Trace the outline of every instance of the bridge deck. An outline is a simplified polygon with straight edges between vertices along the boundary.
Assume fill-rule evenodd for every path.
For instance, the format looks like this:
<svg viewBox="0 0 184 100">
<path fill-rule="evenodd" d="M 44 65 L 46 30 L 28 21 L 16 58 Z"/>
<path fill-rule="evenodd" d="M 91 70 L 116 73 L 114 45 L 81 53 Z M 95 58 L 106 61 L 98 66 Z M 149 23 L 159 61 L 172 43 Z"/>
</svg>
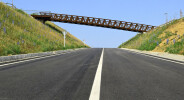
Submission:
<svg viewBox="0 0 184 100">
<path fill-rule="evenodd" d="M 86 25 L 97 26 L 109 28 L 124 30 L 136 32 L 146 32 L 151 30 L 157 27 L 155 26 L 142 24 L 129 22 L 114 20 L 99 18 L 90 17 L 82 16 L 71 15 L 63 14 L 47 13 L 45 13 L 41 12 L 40 15 L 31 15 L 36 19 L 40 19 L 46 21 L 50 21 L 63 22 L 68 23 L 81 24 Z"/>
</svg>

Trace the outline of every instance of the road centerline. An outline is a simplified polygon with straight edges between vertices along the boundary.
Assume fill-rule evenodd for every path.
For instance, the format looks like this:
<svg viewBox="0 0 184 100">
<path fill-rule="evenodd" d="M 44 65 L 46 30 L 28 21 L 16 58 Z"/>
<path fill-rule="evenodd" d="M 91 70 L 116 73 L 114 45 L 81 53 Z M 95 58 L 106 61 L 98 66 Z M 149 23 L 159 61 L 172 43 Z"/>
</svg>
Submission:
<svg viewBox="0 0 184 100">
<path fill-rule="evenodd" d="M 89 99 L 90 100 L 100 100 L 100 93 L 101 79 L 101 75 L 102 71 L 103 59 L 104 49 L 103 47 L 102 51 L 99 63 L 97 69 L 93 84 Z"/>
</svg>

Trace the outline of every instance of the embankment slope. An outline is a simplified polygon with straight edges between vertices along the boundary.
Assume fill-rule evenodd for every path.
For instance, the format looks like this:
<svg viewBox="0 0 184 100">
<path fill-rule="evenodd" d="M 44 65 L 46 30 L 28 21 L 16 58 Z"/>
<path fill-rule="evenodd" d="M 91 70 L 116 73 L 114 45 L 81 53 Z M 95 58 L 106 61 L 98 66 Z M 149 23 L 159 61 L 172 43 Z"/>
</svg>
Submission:
<svg viewBox="0 0 184 100">
<path fill-rule="evenodd" d="M 167 24 L 162 26 L 158 27 L 155 29 L 149 32 L 142 34 L 138 34 L 134 37 L 124 43 L 123 43 L 118 47 L 121 48 L 125 48 L 134 49 L 150 51 L 159 52 L 165 52 L 177 54 L 181 54 L 184 55 L 184 18 L 182 18 L 180 19 L 174 20 Z"/>
<path fill-rule="evenodd" d="M 66 36 L 66 46 L 64 49 L 63 44 L 63 36 L 62 31 L 65 29 L 63 29 L 51 22 L 46 22 L 46 24 L 42 24 L 42 23 L 36 20 L 21 10 L 12 8 L 2 3 L 0 3 L 0 56 L 5 56 L 9 55 L 22 54 L 31 53 L 42 52 L 58 50 L 69 49 L 79 48 L 86 47 L 90 47 L 85 45 L 84 45 L 82 41 L 73 36 L 72 34 L 68 33 Z"/>
</svg>

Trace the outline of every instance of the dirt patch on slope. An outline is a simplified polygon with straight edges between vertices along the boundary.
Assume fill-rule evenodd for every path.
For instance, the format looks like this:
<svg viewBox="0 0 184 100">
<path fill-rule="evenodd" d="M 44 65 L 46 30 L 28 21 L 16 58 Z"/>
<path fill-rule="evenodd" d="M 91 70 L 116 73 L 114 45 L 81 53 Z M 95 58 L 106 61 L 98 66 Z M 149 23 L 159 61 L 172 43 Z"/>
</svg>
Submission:
<svg viewBox="0 0 184 100">
<path fill-rule="evenodd" d="M 174 39 L 175 41 L 175 42 L 180 41 L 182 40 L 180 39 L 184 37 L 184 19 L 181 19 L 178 23 L 170 26 L 162 33 L 164 34 L 162 34 L 157 38 L 161 38 L 162 40 L 162 42 L 153 50 L 151 51 L 158 52 L 164 52 L 169 45 L 173 45 L 174 43 Z M 168 40 L 168 44 L 167 42 Z"/>
</svg>

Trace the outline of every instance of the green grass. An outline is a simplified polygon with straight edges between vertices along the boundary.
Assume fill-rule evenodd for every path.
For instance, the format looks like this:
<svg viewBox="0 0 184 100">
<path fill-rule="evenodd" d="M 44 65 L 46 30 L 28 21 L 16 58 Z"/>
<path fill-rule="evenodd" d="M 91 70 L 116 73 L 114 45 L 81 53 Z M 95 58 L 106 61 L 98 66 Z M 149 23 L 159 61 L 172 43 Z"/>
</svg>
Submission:
<svg viewBox="0 0 184 100">
<path fill-rule="evenodd" d="M 123 43 L 118 47 L 121 48 L 125 48 L 136 49 L 150 51 L 156 48 L 163 40 L 163 38 L 159 38 L 159 35 L 163 34 L 164 30 L 166 30 L 169 26 L 177 23 L 179 21 L 177 20 L 176 20 L 171 23 L 161 27 L 158 27 L 153 31 L 143 34 L 138 34 L 134 37 L 124 43 Z M 170 33 L 166 35 L 164 39 L 172 35 L 169 31 L 168 33 Z"/>
<path fill-rule="evenodd" d="M 138 48 L 136 46 L 138 45 L 135 45 L 135 41 L 139 38 L 141 38 L 142 34 L 137 34 L 137 35 L 125 42 L 121 44 L 118 48 L 120 48 L 130 46 L 129 49 L 130 48 Z M 130 44 L 131 44 L 132 45 L 130 45 Z"/>
<path fill-rule="evenodd" d="M 46 25 L 45 25 L 38 21 L 33 18 L 21 10 L 19 9 L 14 9 L 2 3 L 0 3 L 0 52 L 0 56 L 5 56 L 10 55 L 21 54 L 32 53 L 49 51 L 58 50 L 71 49 L 85 47 L 90 47 L 82 44 L 84 43 L 69 33 L 66 36 L 66 46 L 64 49 L 63 44 L 63 36 L 62 31 L 65 29 L 63 29 L 51 22 L 46 22 Z"/>
<path fill-rule="evenodd" d="M 170 45 L 167 47 L 165 52 L 167 52 L 175 54 L 183 54 L 184 56 L 184 52 L 181 51 L 184 51 L 184 37 L 182 37 L 181 41 L 178 41 L 172 45 Z"/>
<path fill-rule="evenodd" d="M 177 54 L 181 53 L 180 52 L 183 48 L 184 43 L 182 42 L 177 42 L 173 45 L 169 45 L 171 46 L 167 47 L 166 52 Z M 184 53 L 183 52 L 183 54 L 184 54 Z"/>
<path fill-rule="evenodd" d="M 163 33 L 163 32 L 166 28 L 166 26 L 164 26 L 162 27 L 157 30 L 156 30 L 150 34 L 146 35 L 148 34 L 145 35 L 144 33 L 144 39 L 145 37 L 144 42 L 143 40 L 139 48 L 137 49 L 141 50 L 144 50 L 149 51 L 155 49 L 156 46 L 160 44 L 162 40 L 160 39 L 162 38 L 158 38 L 159 35 Z"/>
<path fill-rule="evenodd" d="M 173 33 L 168 31 L 164 33 L 166 33 L 166 34 L 164 38 L 167 38 L 173 35 Z"/>
<path fill-rule="evenodd" d="M 175 20 L 171 23 L 163 26 L 162 27 L 158 27 L 154 30 L 146 33 L 144 34 L 138 34 L 129 40 L 123 43 L 118 47 L 121 48 L 126 48 L 142 50 L 150 51 L 155 50 L 156 46 L 157 47 L 156 51 L 158 49 L 164 52 L 166 52 L 176 54 L 183 54 L 184 56 L 184 33 L 180 32 L 181 33 L 178 33 L 177 29 L 176 29 L 178 25 L 183 25 L 181 24 L 177 24 L 184 22 L 184 18 L 180 18 L 182 19 Z M 174 32 L 167 31 L 169 30 L 173 30 L 172 27 L 175 27 Z M 169 41 L 168 45 L 167 43 L 167 38 Z M 179 39 L 177 34 L 180 34 Z M 173 39 L 175 39 L 175 43 L 174 44 Z M 162 43 L 161 46 L 158 44 Z M 181 28 L 179 28 L 180 30 L 181 31 Z"/>
<path fill-rule="evenodd" d="M 16 11 L 22 14 L 29 16 L 27 13 L 20 9 L 15 9 Z"/>
</svg>

